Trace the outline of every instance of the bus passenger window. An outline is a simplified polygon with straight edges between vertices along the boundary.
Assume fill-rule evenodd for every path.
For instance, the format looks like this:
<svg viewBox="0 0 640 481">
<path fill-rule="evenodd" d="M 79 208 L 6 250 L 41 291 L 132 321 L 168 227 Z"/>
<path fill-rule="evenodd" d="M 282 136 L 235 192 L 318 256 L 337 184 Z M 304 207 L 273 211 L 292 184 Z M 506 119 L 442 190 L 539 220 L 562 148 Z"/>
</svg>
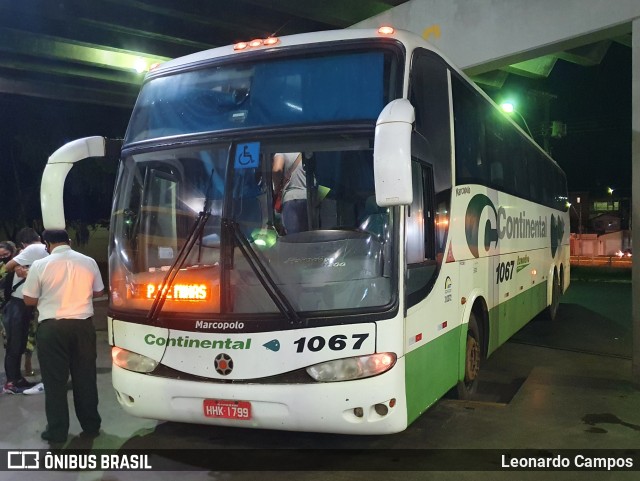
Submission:
<svg viewBox="0 0 640 481">
<path fill-rule="evenodd" d="M 491 184 L 503 187 L 504 185 L 504 178 L 503 167 L 501 163 L 497 162 L 492 162 L 490 166 Z"/>
</svg>

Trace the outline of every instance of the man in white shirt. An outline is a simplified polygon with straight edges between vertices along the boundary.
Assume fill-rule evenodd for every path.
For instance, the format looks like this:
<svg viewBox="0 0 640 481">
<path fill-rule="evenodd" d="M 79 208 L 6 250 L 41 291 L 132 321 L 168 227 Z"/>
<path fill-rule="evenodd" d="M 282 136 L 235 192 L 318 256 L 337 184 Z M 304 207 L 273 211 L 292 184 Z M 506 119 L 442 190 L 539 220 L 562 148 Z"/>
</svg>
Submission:
<svg viewBox="0 0 640 481">
<path fill-rule="evenodd" d="M 24 378 L 21 371 L 21 362 L 22 356 L 26 350 L 29 326 L 34 314 L 34 308 L 25 305 L 23 298 L 23 286 L 30 265 L 37 260 L 43 258 L 48 255 L 40 237 L 33 228 L 23 228 L 18 233 L 16 239 L 18 245 L 22 250 L 5 265 L 6 271 L 14 273 L 10 299 L 5 306 L 3 312 L 3 322 L 5 327 L 7 342 L 7 347 L 5 353 L 5 371 L 7 380 L 3 387 L 3 392 L 10 394 L 18 394 L 35 385 Z"/>
<path fill-rule="evenodd" d="M 71 249 L 68 235 L 65 230 L 44 230 L 43 237 L 50 256 L 32 263 L 23 291 L 25 304 L 38 307 L 37 349 L 44 387 L 47 427 L 40 437 L 52 443 L 66 442 L 69 426 L 69 410 L 67 400 L 67 380 L 71 374 L 76 415 L 81 425 L 84 435 L 95 436 L 99 434 L 101 419 L 97 409 L 98 401 L 96 366 L 96 335 L 92 320 L 94 312 L 92 298 L 103 295 L 104 287 L 96 261 Z"/>
</svg>

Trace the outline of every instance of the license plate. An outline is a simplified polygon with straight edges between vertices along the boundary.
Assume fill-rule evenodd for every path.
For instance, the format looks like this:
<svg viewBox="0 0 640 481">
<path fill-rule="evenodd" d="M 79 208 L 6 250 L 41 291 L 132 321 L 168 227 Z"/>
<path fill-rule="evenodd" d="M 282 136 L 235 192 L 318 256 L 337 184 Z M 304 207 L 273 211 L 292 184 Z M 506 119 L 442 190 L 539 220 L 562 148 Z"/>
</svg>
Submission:
<svg viewBox="0 0 640 481">
<path fill-rule="evenodd" d="M 204 416 L 210 418 L 217 418 L 243 420 L 251 420 L 251 403 L 247 401 L 219 400 L 213 399 L 205 399 L 203 402 L 203 406 Z"/>
</svg>

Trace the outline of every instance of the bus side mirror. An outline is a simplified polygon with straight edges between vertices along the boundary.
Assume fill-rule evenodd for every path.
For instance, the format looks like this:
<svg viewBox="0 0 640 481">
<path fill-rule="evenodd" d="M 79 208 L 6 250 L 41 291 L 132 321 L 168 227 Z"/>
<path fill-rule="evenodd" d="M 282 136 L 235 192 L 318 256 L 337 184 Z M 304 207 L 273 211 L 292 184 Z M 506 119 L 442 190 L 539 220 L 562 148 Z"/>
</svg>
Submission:
<svg viewBox="0 0 640 481">
<path fill-rule="evenodd" d="M 412 204 L 413 199 L 413 193 L 411 173 L 411 136 L 415 115 L 414 108 L 407 99 L 397 99 L 387 104 L 380 114 L 376 123 L 374 149 L 374 170 L 376 202 L 380 207 Z"/>
<path fill-rule="evenodd" d="M 108 157 L 119 151 L 122 141 L 107 139 L 97 136 L 80 139 L 67 143 L 50 156 L 44 170 L 41 182 L 41 206 L 44 229 L 66 229 L 63 198 L 64 186 L 67 175 L 75 163 L 88 157 Z"/>
</svg>

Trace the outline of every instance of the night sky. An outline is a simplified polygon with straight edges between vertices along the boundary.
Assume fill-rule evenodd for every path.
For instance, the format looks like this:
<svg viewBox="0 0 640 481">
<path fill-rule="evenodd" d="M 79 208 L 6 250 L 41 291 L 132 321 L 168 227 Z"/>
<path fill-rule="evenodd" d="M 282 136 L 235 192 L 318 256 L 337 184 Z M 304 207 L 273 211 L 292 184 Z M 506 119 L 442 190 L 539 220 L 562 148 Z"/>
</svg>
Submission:
<svg viewBox="0 0 640 481">
<path fill-rule="evenodd" d="M 617 189 L 620 195 L 630 195 L 631 181 L 631 48 L 613 42 L 600 65 L 584 67 L 559 59 L 547 80 L 536 80 L 510 75 L 500 93 L 488 92 L 494 99 L 502 95 L 521 92 L 531 89 L 548 92 L 558 97 L 550 103 L 550 120 L 559 120 L 567 124 L 567 135 L 559 139 L 550 139 L 551 155 L 567 173 L 569 191 L 589 191 L 596 195 L 604 195 L 608 186 Z M 542 101 L 533 105 L 523 105 L 518 108 L 526 119 L 535 136 L 540 131 L 544 117 Z M 536 140 L 542 145 L 542 138 L 537 135 Z"/>
<path fill-rule="evenodd" d="M 123 137 L 131 111 L 127 109 L 46 99 L 41 98 L 13 95 L 0 94 L 0 104 L 2 111 L 0 118 L 0 126 L 3 140 L 29 138 L 34 142 L 45 144 L 49 147 L 51 153 L 56 149 L 69 141 L 86 136 L 97 135 L 116 137 Z"/>
<path fill-rule="evenodd" d="M 40 206 L 40 183 L 43 170 L 50 155 L 67 142 L 83 137 L 99 135 L 115 138 L 123 137 L 131 110 L 21 96 L 0 94 L 0 198 L 5 208 L 0 213 L 0 236 L 13 237 L 20 227 L 31 224 L 38 230 L 41 219 Z M 92 160 L 78 163 L 71 171 L 65 184 L 65 215 L 68 220 L 88 223 L 107 222 L 109 217 L 116 165 Z"/>
</svg>

